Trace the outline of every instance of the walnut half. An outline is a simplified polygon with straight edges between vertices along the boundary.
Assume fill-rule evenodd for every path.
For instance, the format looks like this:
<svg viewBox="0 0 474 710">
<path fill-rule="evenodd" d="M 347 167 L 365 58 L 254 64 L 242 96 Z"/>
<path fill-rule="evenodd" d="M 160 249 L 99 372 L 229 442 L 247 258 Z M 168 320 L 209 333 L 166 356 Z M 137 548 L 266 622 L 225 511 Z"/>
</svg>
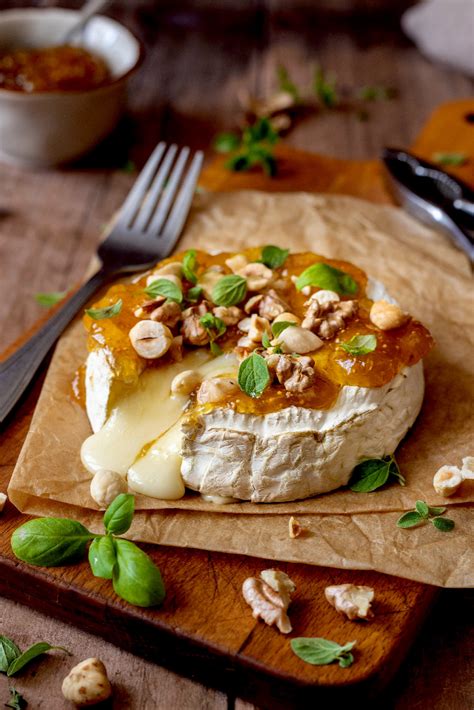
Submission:
<svg viewBox="0 0 474 710">
<path fill-rule="evenodd" d="M 287 612 L 290 601 L 290 595 L 296 588 L 291 579 L 284 573 L 278 570 L 269 569 L 261 572 L 260 579 L 252 577 L 245 580 L 243 584 L 242 590 L 245 601 L 251 606 L 254 618 L 260 618 L 268 625 L 276 625 L 280 632 L 285 634 L 291 632 L 292 628 Z"/>
<path fill-rule="evenodd" d="M 359 586 L 351 584 L 344 584 L 325 587 L 325 596 L 328 602 L 339 612 L 346 615 L 348 619 L 352 620 L 357 619 L 368 619 L 373 617 L 373 613 L 370 607 L 374 597 L 374 591 L 371 587 L 365 586 Z"/>
</svg>

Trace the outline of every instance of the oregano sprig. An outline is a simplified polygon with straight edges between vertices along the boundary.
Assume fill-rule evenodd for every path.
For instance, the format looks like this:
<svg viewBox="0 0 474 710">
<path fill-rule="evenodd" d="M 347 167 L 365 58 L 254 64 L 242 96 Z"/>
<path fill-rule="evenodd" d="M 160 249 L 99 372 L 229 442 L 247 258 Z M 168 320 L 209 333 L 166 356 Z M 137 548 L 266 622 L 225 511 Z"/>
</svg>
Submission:
<svg viewBox="0 0 474 710">
<path fill-rule="evenodd" d="M 412 528 L 430 522 L 438 530 L 444 532 L 450 532 L 455 526 L 454 520 L 442 517 L 448 508 L 444 507 L 432 507 L 427 505 L 424 501 L 418 500 L 415 504 L 415 509 L 404 513 L 397 521 L 397 526 L 401 528 Z"/>
<path fill-rule="evenodd" d="M 123 599 L 134 605 L 149 607 L 161 604 L 165 596 L 165 590 L 160 572 L 149 556 L 133 543 L 115 536 L 127 532 L 131 525 L 134 513 L 134 496 L 129 494 L 119 494 L 109 506 L 104 515 L 105 536 L 90 532 L 80 522 L 64 518 L 37 518 L 26 523 L 15 530 L 11 539 L 11 546 L 16 557 L 27 563 L 42 566 L 60 566 L 77 560 L 84 557 L 90 542 L 88 558 L 93 575 L 100 578 L 112 580 L 115 592 Z M 16 653 L 15 649 L 7 644 L 2 646 L 0 636 L 0 671 L 2 667 L 2 659 L 8 658 Z"/>
<path fill-rule="evenodd" d="M 234 133 L 219 134 L 214 141 L 214 149 L 222 153 L 234 153 L 225 164 L 226 168 L 236 172 L 246 171 L 255 166 L 260 166 L 269 177 L 274 177 L 277 172 L 277 162 L 273 152 L 273 146 L 278 141 L 279 137 L 267 117 L 257 119 L 255 123 L 244 128 L 240 136 Z"/>
<path fill-rule="evenodd" d="M 218 338 L 226 332 L 227 328 L 223 320 L 209 312 L 202 316 L 199 321 L 204 328 L 209 338 L 211 353 L 216 356 L 222 354 L 222 350 L 216 341 Z"/>
<path fill-rule="evenodd" d="M 363 461 L 354 468 L 349 482 L 349 486 L 352 491 L 359 492 L 372 492 L 382 487 L 391 479 L 396 479 L 401 486 L 405 486 L 405 479 L 400 472 L 398 465 L 393 455 L 378 459 L 368 459 Z"/>
</svg>

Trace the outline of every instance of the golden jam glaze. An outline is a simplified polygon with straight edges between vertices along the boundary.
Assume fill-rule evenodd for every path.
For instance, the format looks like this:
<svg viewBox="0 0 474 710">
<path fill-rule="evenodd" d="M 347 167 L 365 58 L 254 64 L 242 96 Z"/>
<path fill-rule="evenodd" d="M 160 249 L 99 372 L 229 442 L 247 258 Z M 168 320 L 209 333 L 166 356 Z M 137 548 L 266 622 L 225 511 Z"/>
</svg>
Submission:
<svg viewBox="0 0 474 710">
<path fill-rule="evenodd" d="M 421 323 L 410 318 L 402 327 L 389 331 L 380 331 L 369 319 L 370 308 L 373 302 L 366 296 L 367 276 L 364 271 L 347 262 L 330 259 L 308 252 L 289 255 L 281 268 L 274 269 L 275 279 L 284 278 L 289 288 L 278 293 L 289 304 L 289 310 L 302 319 L 305 314 L 307 297 L 297 290 L 291 280 L 291 276 L 297 276 L 314 263 L 323 262 L 350 274 L 358 285 L 358 293 L 348 296 L 341 296 L 341 300 L 358 299 L 359 311 L 336 336 L 311 355 L 315 362 L 316 380 L 315 385 L 300 393 L 290 393 L 277 383 L 271 384 L 257 400 L 241 392 L 225 404 L 240 412 L 262 414 L 291 406 L 319 409 L 327 409 L 333 405 L 342 386 L 380 387 L 388 383 L 405 367 L 414 365 L 428 353 L 434 344 L 431 335 Z M 134 283 L 122 283 L 112 286 L 101 300 L 93 305 L 98 308 L 111 305 L 121 298 L 123 302 L 122 311 L 112 319 L 94 320 L 85 315 L 84 322 L 88 335 L 88 349 L 107 348 L 109 362 L 113 363 L 118 378 L 129 382 L 146 367 L 160 367 L 171 362 L 168 356 L 150 363 L 139 357 L 131 345 L 129 331 L 139 319 L 133 312 L 148 298 L 144 291 L 147 274 Z M 357 356 L 347 353 L 340 345 L 355 335 L 376 334 L 378 347 L 371 353 Z M 197 276 L 212 266 L 223 267 L 223 274 L 232 272 L 224 263 L 233 253 L 222 253 L 213 255 L 197 251 Z M 242 334 L 234 325 L 218 340 L 223 352 L 232 351 Z M 260 259 L 260 247 L 241 251 L 251 262 Z M 184 254 L 178 254 L 160 263 L 157 268 L 171 262 L 182 261 Z M 183 281 L 183 291 L 192 285 Z"/>
</svg>

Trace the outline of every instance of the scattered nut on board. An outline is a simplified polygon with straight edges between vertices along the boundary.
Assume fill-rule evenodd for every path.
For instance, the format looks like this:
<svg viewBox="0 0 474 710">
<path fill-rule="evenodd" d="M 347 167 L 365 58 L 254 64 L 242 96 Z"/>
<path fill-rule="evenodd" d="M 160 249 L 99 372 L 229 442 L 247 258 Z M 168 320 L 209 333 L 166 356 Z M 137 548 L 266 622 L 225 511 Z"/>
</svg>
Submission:
<svg viewBox="0 0 474 710">
<path fill-rule="evenodd" d="M 292 516 L 291 516 L 289 520 L 289 537 L 293 539 L 298 537 L 303 531 L 303 529 L 298 520 Z"/>
<path fill-rule="evenodd" d="M 94 501 L 103 509 L 107 508 L 111 503 L 119 494 L 126 493 L 128 489 L 128 485 L 123 476 L 113 471 L 102 469 L 97 471 L 92 480 L 90 486 L 90 494 Z"/>
<path fill-rule="evenodd" d="M 438 469 L 433 478 L 433 486 L 436 492 L 437 493 L 445 497 L 449 497 L 455 494 L 463 482 L 462 470 L 455 466 L 445 465 Z"/>
<path fill-rule="evenodd" d="M 348 619 L 352 620 L 357 619 L 368 619 L 374 616 L 370 607 L 375 595 L 374 591 L 371 587 L 348 584 L 330 586 L 325 588 L 325 596 L 328 602 L 339 612 L 346 615 Z"/>
<path fill-rule="evenodd" d="M 69 673 L 64 679 L 62 685 L 62 693 L 65 698 L 80 707 L 95 705 L 105 700 L 111 696 L 112 690 L 110 683 L 107 676 L 107 672 L 104 664 L 98 658 L 89 658 L 84 660 L 71 669 Z"/>
<path fill-rule="evenodd" d="M 7 498 L 6 494 L 0 493 L 0 512 L 2 512 L 4 508 Z"/>
<path fill-rule="evenodd" d="M 245 580 L 242 589 L 244 598 L 251 607 L 254 618 L 260 618 L 268 625 L 276 625 L 280 632 L 285 634 L 291 632 L 292 628 L 287 612 L 291 599 L 291 594 L 296 588 L 291 579 L 284 573 L 279 570 L 271 569 L 261 571 L 260 579 L 252 577 Z"/>
</svg>

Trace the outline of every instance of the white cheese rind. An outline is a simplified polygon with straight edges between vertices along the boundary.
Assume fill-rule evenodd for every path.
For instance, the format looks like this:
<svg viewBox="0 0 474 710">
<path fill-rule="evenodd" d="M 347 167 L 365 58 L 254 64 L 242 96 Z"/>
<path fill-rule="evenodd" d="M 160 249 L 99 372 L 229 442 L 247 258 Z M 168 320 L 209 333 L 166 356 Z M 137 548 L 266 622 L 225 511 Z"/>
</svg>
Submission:
<svg viewBox="0 0 474 710">
<path fill-rule="evenodd" d="M 343 387 L 335 405 L 330 410 L 315 410 L 292 407 L 262 416 L 236 413 L 232 410 L 217 408 L 197 419 L 185 421 L 182 451 L 183 461 L 181 472 L 187 486 L 206 495 L 229 496 L 254 502 L 280 502 L 301 499 L 330 491 L 347 484 L 354 466 L 364 458 L 376 458 L 392 453 L 415 420 L 421 407 L 424 390 L 423 368 L 421 361 L 397 376 L 388 384 L 380 388 Z"/>
</svg>

